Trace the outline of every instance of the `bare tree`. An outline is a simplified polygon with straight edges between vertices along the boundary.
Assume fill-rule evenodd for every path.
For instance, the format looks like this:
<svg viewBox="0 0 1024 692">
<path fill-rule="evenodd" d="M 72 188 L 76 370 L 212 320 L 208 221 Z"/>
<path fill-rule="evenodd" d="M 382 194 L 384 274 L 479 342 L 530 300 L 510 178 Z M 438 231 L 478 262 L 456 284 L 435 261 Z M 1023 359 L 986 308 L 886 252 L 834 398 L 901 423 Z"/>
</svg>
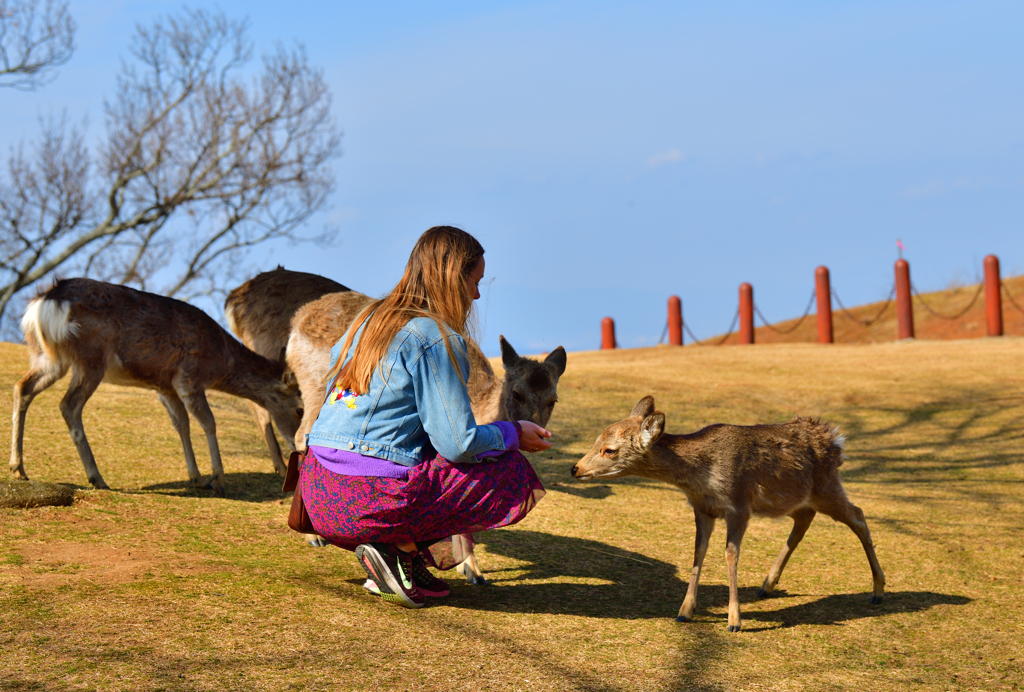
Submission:
<svg viewBox="0 0 1024 692">
<path fill-rule="evenodd" d="M 28 90 L 38 87 L 53 77 L 55 68 L 67 62 L 74 51 L 75 24 L 68 11 L 67 3 L 48 0 L 40 10 L 39 0 L 0 0 L 0 86 L 11 87 Z"/>
<path fill-rule="evenodd" d="M 272 239 L 299 239 L 298 229 L 325 201 L 335 182 L 330 161 L 340 153 L 340 134 L 330 114 L 331 95 L 320 71 L 309 67 L 303 47 L 280 47 L 262 59 L 261 69 L 247 77 L 243 72 L 252 54 L 246 23 L 200 9 L 157 20 L 151 27 L 138 26 L 129 52 L 134 60 L 123 62 L 114 97 L 105 103 L 106 139 L 94 161 L 85 146 L 81 127 L 68 127 L 64 118 L 43 123 L 41 139 L 29 157 L 21 147 L 11 155 L 0 192 L 0 318 L 19 292 L 60 269 L 185 299 L 219 290 L 237 280 L 233 270 L 246 249 Z"/>
</svg>

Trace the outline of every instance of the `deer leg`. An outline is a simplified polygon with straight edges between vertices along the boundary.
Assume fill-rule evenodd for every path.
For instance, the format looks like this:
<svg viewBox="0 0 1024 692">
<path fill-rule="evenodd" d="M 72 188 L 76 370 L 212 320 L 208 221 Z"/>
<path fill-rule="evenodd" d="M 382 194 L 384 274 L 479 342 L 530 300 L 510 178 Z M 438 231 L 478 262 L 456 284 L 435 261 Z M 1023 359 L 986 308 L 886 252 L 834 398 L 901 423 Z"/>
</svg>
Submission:
<svg viewBox="0 0 1024 692">
<path fill-rule="evenodd" d="M 23 455 L 23 444 L 26 413 L 35 396 L 49 387 L 66 373 L 66 369 L 62 370 L 56 367 L 46 370 L 31 370 L 20 380 L 14 386 L 13 393 L 12 438 L 11 456 L 9 466 L 11 474 L 23 480 L 29 480 L 24 468 Z"/>
<path fill-rule="evenodd" d="M 306 450 L 306 436 L 310 431 L 319 414 L 321 408 L 326 396 L 326 384 L 320 383 L 307 395 L 303 389 L 303 414 L 301 422 L 294 439 L 295 448 L 299 450 Z"/>
<path fill-rule="evenodd" d="M 773 592 L 789 559 L 801 541 L 813 520 L 816 514 L 815 510 L 807 506 L 796 511 L 791 515 L 794 521 L 794 525 L 790 535 L 764 581 L 757 597 L 762 598 Z"/>
<path fill-rule="evenodd" d="M 843 495 L 841 503 L 836 503 L 828 508 L 818 508 L 824 513 L 836 520 L 849 526 L 860 540 L 869 562 L 873 580 L 873 595 L 871 599 L 872 604 L 880 603 L 884 595 L 885 577 L 877 558 L 869 530 L 862 510 L 851 503 Z"/>
<path fill-rule="evenodd" d="M 104 371 L 103 367 L 87 368 L 77 363 L 73 368 L 72 378 L 67 391 L 59 406 L 84 467 L 88 480 L 92 486 L 98 489 L 109 489 L 98 470 L 93 453 L 86 437 L 82 420 L 82 414 L 85 404 L 103 379 Z"/>
<path fill-rule="evenodd" d="M 202 389 L 196 389 L 187 395 L 178 392 L 185 407 L 197 420 L 205 432 L 210 452 L 212 477 L 210 484 L 215 493 L 221 496 L 225 495 L 224 475 L 219 446 L 216 435 L 216 426 L 215 419 L 208 403 L 205 393 Z"/>
<path fill-rule="evenodd" d="M 711 516 L 695 510 L 695 517 L 696 531 L 694 557 L 693 565 L 686 595 L 683 603 L 676 618 L 677 622 L 686 622 L 691 619 L 695 610 L 698 585 L 700 574 L 709 543 L 710 537 L 714 528 L 715 518 Z"/>
<path fill-rule="evenodd" d="M 264 408 L 250 401 L 249 406 L 256 420 L 258 428 L 268 448 L 275 470 L 280 475 L 285 475 L 287 466 L 283 459 L 282 453 L 274 430 L 270 413 Z M 293 441 L 289 441 L 290 446 Z"/>
<path fill-rule="evenodd" d="M 477 585 L 486 585 L 487 581 L 479 567 L 475 554 L 475 552 L 471 552 L 463 562 L 458 565 L 457 570 L 468 580 L 470 584 Z"/>
<path fill-rule="evenodd" d="M 172 391 L 160 391 L 159 398 L 170 416 L 172 424 L 179 435 L 183 448 L 188 476 L 193 486 L 199 486 L 201 477 L 196 461 L 190 435 L 190 426 L 187 409 L 177 394 Z"/>
<path fill-rule="evenodd" d="M 464 559 L 457 565 L 456 570 L 460 573 L 473 585 L 486 585 L 487 582 L 480 569 L 474 551 L 474 544 L 472 534 L 461 534 L 452 537 L 453 547 L 453 551 L 456 555 L 456 560 L 459 555 L 463 555 Z"/>
<path fill-rule="evenodd" d="M 749 515 L 743 514 L 734 514 L 727 517 L 727 543 L 725 553 L 729 576 L 728 632 L 738 632 L 741 628 L 741 622 L 738 592 L 738 565 L 741 544 L 749 519 Z"/>
</svg>

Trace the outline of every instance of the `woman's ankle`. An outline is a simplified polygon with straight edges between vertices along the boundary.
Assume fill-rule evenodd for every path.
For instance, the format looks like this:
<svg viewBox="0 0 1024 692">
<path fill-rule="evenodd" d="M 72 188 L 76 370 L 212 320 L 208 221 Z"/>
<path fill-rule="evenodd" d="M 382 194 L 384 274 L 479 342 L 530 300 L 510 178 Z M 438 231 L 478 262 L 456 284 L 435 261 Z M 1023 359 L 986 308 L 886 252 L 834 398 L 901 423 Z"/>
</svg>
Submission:
<svg viewBox="0 0 1024 692">
<path fill-rule="evenodd" d="M 414 557 L 419 551 L 415 543 L 413 541 L 408 543 L 400 543 L 392 544 L 392 547 L 397 551 Z"/>
</svg>

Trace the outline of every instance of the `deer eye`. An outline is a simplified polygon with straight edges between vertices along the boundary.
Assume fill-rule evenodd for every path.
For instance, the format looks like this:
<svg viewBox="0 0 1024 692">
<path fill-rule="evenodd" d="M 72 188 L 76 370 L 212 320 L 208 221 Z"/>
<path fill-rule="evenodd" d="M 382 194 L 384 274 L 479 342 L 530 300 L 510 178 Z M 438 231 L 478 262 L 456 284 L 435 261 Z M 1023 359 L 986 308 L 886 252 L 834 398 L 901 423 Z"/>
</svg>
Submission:
<svg viewBox="0 0 1024 692">
<path fill-rule="evenodd" d="M 517 391 L 513 391 L 512 394 L 513 398 L 516 402 L 521 403 L 524 401 L 524 397 L 521 393 Z"/>
<path fill-rule="evenodd" d="M 614 455 L 616 451 L 616 450 L 611 448 L 607 448 L 602 451 L 602 456 L 607 456 L 609 457 Z"/>
<path fill-rule="evenodd" d="M 557 400 L 552 400 L 547 404 L 548 408 L 553 408 L 557 402 Z"/>
</svg>

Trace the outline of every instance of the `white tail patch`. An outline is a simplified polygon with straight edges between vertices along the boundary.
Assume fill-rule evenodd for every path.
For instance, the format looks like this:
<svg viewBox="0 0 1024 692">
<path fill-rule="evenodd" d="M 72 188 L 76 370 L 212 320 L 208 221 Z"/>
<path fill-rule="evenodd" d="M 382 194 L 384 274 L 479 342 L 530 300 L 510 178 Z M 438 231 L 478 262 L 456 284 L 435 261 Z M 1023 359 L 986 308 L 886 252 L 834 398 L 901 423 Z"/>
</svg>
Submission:
<svg viewBox="0 0 1024 692">
<path fill-rule="evenodd" d="M 79 329 L 79 325 L 71 321 L 69 316 L 70 306 L 61 302 L 40 297 L 32 300 L 26 310 L 21 322 L 22 332 L 27 336 L 30 332 L 52 362 L 58 363 L 60 358 L 55 346 L 75 337 Z"/>
</svg>

